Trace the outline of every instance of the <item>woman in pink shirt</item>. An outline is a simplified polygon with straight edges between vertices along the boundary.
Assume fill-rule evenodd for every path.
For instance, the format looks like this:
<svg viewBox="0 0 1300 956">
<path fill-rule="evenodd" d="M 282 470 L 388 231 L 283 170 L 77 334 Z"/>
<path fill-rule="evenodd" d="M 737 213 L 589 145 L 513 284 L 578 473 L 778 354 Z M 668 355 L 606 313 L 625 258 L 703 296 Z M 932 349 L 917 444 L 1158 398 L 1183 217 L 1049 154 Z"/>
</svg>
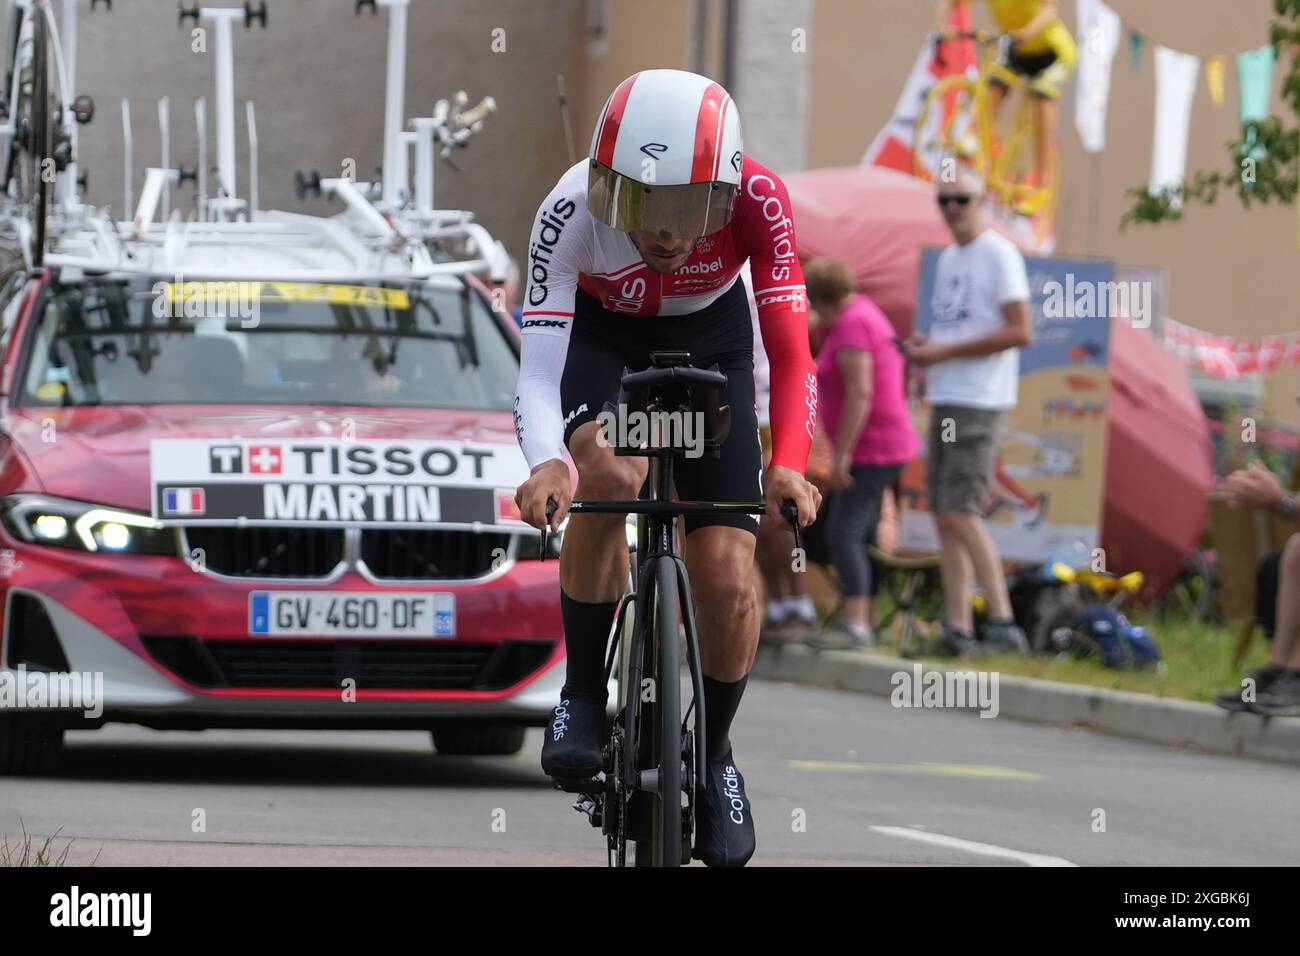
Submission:
<svg viewBox="0 0 1300 956">
<path fill-rule="evenodd" d="M 866 296 L 856 293 L 853 276 L 842 262 L 823 258 L 808 263 L 804 271 L 810 308 L 824 340 L 817 354 L 819 417 L 834 445 L 831 487 L 834 492 L 825 516 L 827 537 L 840 582 L 843 601 L 842 620 L 833 624 L 810 642 L 821 649 L 866 647 L 875 642 L 868 621 L 868 597 L 871 592 L 871 571 L 865 548 L 875 534 L 884 491 L 895 481 L 902 467 L 918 453 L 919 441 L 912 424 L 905 397 L 905 362 L 892 324 Z"/>
</svg>

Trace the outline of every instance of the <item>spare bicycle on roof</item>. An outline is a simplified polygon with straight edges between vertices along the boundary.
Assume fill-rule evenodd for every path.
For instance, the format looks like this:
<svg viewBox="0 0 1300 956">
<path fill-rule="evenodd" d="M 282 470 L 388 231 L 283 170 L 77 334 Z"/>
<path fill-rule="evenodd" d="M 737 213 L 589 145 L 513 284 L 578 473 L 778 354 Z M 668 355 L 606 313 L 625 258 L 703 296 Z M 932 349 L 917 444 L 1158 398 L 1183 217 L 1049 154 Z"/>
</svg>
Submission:
<svg viewBox="0 0 1300 956">
<path fill-rule="evenodd" d="M 436 158 L 448 161 L 480 131 L 496 103 L 488 96 L 470 109 L 464 91 L 436 103 L 432 114 L 403 123 L 406 31 L 409 0 L 373 0 L 357 3 L 357 11 L 385 9 L 388 20 L 383 162 L 378 179 L 367 182 L 299 170 L 294 179 L 300 199 L 312 193 L 341 201 L 344 211 L 328 218 L 260 208 L 259 197 L 258 136 L 254 103 L 246 100 L 244 114 L 249 159 L 247 195 L 241 195 L 236 157 L 237 115 L 233 51 L 235 25 L 267 27 L 267 2 L 230 7 L 179 5 L 178 25 L 205 28 L 212 39 L 216 77 L 214 166 L 208 167 L 208 101 L 200 97 L 194 104 L 198 144 L 192 165 L 172 161 L 169 96 L 157 101 L 162 160 L 147 169 L 137 201 L 132 173 L 132 112 L 127 99 L 120 104 L 124 150 L 123 219 L 82 201 L 87 179 L 77 164 L 78 126 L 92 121 L 96 108 L 89 96 L 75 96 L 77 4 L 64 0 L 56 20 L 53 0 L 8 0 L 9 37 L 0 138 L 5 157 L 0 184 L 0 245 L 22 256 L 30 269 L 54 268 L 106 274 L 175 273 L 206 279 L 357 282 L 485 273 L 494 281 L 505 281 L 509 261 L 503 246 L 467 210 L 437 209 L 434 199 Z M 255 258 L 219 254 L 241 246 L 306 249 L 303 265 L 259 270 Z M 196 190 L 188 213 L 173 207 L 173 190 L 188 185 Z M 92 16 L 111 11 L 111 0 L 92 4 Z"/>
</svg>

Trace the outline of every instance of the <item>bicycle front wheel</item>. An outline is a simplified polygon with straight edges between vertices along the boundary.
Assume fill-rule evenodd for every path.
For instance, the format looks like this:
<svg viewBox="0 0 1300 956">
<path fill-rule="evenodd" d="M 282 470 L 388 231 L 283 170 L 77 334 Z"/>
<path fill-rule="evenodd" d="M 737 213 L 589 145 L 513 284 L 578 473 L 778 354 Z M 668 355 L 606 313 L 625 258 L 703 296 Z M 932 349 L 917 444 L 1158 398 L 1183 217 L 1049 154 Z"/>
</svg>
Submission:
<svg viewBox="0 0 1300 956">
<path fill-rule="evenodd" d="M 986 148 L 987 131 L 985 127 L 976 82 L 959 75 L 947 77 L 937 83 L 926 98 L 915 127 L 913 139 L 913 174 L 926 181 L 934 181 L 937 164 L 945 158 L 958 159 L 972 166 L 982 175 L 986 175 L 988 163 Z"/>
<path fill-rule="evenodd" d="M 647 795 L 650 805 L 649 840 L 637 844 L 636 861 L 638 866 L 676 867 L 683 863 L 682 752 L 680 674 L 680 648 L 678 631 L 679 593 L 675 567 L 671 561 L 661 559 L 656 566 L 653 604 L 650 608 L 643 673 L 652 679 L 642 691 L 641 756 L 640 767 L 656 770 L 657 786 Z"/>
</svg>

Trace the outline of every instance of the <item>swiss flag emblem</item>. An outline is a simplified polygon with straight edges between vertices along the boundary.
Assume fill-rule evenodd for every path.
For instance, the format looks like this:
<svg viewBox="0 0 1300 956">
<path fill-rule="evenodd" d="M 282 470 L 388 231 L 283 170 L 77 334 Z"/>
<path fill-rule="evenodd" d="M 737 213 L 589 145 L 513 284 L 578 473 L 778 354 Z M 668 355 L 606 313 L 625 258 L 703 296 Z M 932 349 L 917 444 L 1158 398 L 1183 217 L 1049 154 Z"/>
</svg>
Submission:
<svg viewBox="0 0 1300 956">
<path fill-rule="evenodd" d="M 280 446 L 262 445 L 249 446 L 248 454 L 249 472 L 256 474 L 280 474 L 282 470 L 282 458 Z"/>
</svg>

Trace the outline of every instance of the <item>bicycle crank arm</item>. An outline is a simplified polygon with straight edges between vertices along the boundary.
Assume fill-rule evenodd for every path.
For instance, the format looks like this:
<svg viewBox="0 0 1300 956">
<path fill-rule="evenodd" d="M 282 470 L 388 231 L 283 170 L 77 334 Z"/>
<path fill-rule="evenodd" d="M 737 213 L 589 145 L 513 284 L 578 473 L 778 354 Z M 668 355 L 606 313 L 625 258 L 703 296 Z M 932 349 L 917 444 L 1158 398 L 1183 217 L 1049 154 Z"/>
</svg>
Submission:
<svg viewBox="0 0 1300 956">
<path fill-rule="evenodd" d="M 607 780 L 606 772 L 602 771 L 589 778 L 566 778 L 552 777 L 554 788 L 564 792 L 588 796 L 604 792 Z"/>
<path fill-rule="evenodd" d="M 635 774 L 635 788 L 643 792 L 656 793 L 660 790 L 659 772 L 657 768 L 640 771 Z"/>
</svg>

